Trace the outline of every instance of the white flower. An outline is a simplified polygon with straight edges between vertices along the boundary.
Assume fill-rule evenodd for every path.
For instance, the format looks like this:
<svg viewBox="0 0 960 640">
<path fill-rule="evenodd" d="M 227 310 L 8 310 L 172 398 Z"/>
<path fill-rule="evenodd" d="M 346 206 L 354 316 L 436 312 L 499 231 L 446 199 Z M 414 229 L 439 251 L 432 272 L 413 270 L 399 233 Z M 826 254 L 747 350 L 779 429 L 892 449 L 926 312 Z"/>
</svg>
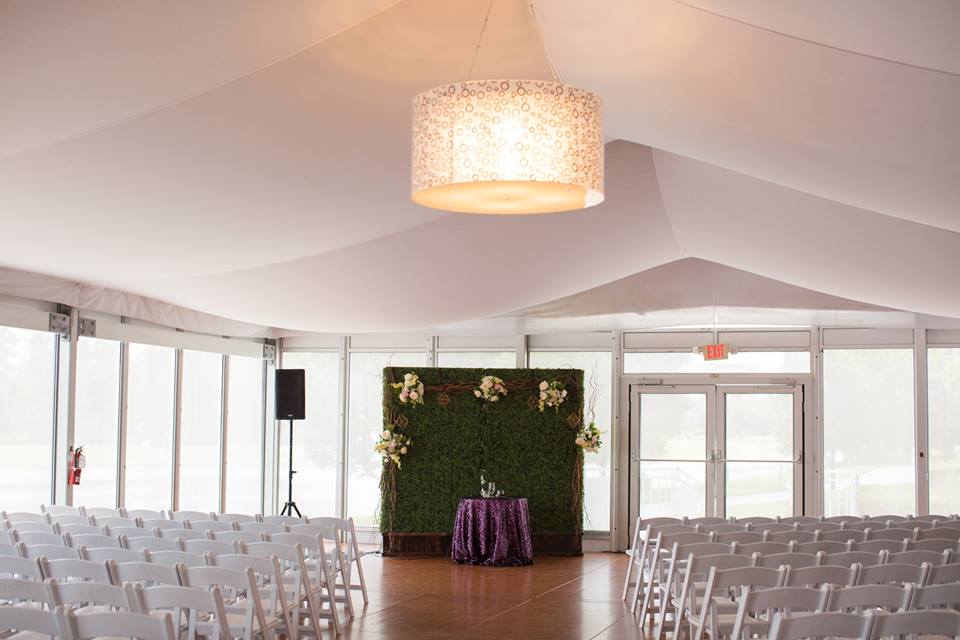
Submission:
<svg viewBox="0 0 960 640">
<path fill-rule="evenodd" d="M 412 391 L 409 396 L 411 400 L 412 400 L 416 401 L 419 397 L 419 393 L 416 391 Z"/>
<path fill-rule="evenodd" d="M 412 384 L 412 383 L 415 378 L 415 374 L 411 373 L 408 373 L 404 375 L 404 382 L 408 384 Z"/>
<path fill-rule="evenodd" d="M 400 452 L 402 454 L 406 454 L 407 452 L 407 447 L 401 447 Z"/>
<path fill-rule="evenodd" d="M 392 436 L 392 432 L 389 430 L 385 430 L 381 433 L 381 437 L 386 440 L 386 439 L 390 439 Z"/>
<path fill-rule="evenodd" d="M 541 399 L 544 400 L 547 398 L 547 394 L 545 391 L 541 391 L 540 396 Z"/>
<path fill-rule="evenodd" d="M 499 397 L 497 396 L 493 396 L 490 398 L 490 402 L 497 402 L 499 399 Z"/>
<path fill-rule="evenodd" d="M 479 398 L 482 397 L 482 394 L 480 390 L 479 389 L 474 391 L 475 396 Z"/>
<path fill-rule="evenodd" d="M 545 381 L 542 381 L 539 386 L 540 391 L 545 391 L 549 388 L 549 384 Z"/>
</svg>

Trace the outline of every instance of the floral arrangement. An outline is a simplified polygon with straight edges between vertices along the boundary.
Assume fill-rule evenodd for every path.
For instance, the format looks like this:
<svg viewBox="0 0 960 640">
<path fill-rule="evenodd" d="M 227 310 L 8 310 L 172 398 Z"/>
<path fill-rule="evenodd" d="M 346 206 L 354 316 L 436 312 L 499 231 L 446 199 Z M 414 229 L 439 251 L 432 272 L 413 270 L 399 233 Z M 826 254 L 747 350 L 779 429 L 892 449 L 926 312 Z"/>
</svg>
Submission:
<svg viewBox="0 0 960 640">
<path fill-rule="evenodd" d="M 504 384 L 503 380 L 495 376 L 490 375 L 482 377 L 479 387 L 474 392 L 475 396 L 489 402 L 497 402 L 501 395 L 507 395 L 507 389 Z"/>
<path fill-rule="evenodd" d="M 390 384 L 395 389 L 401 390 L 398 397 L 401 403 L 414 405 L 423 404 L 424 390 L 424 386 L 415 373 L 405 373 L 403 382 Z"/>
<path fill-rule="evenodd" d="M 539 400 L 538 405 L 540 412 L 544 411 L 546 407 L 552 407 L 558 410 L 559 405 L 563 403 L 567 395 L 567 391 L 564 388 L 564 383 L 554 380 L 549 382 L 545 381 L 540 382 L 539 387 Z"/>
<path fill-rule="evenodd" d="M 601 432 L 596 426 L 594 422 L 590 422 L 587 426 L 583 427 L 578 433 L 576 439 L 576 444 L 586 451 L 593 453 L 597 453 L 602 444 L 601 437 Z"/>
<path fill-rule="evenodd" d="M 406 455 L 413 443 L 411 439 L 401 433 L 394 431 L 394 426 L 388 424 L 380 434 L 378 441 L 375 446 L 375 451 L 381 455 L 385 462 L 392 461 L 400 470 L 401 466 L 401 456 Z"/>
</svg>

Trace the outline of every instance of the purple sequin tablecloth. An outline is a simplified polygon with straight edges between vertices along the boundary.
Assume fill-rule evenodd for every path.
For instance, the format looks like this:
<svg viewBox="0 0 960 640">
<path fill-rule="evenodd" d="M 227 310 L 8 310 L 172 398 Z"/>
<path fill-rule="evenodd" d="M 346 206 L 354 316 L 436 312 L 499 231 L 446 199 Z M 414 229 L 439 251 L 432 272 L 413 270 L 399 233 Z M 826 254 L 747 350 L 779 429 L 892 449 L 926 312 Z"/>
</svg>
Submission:
<svg viewBox="0 0 960 640">
<path fill-rule="evenodd" d="M 533 550 L 530 531 L 528 504 L 526 498 L 464 498 L 459 503 L 454 525 L 451 556 L 456 563 L 489 566 L 516 566 L 533 564 Z"/>
</svg>

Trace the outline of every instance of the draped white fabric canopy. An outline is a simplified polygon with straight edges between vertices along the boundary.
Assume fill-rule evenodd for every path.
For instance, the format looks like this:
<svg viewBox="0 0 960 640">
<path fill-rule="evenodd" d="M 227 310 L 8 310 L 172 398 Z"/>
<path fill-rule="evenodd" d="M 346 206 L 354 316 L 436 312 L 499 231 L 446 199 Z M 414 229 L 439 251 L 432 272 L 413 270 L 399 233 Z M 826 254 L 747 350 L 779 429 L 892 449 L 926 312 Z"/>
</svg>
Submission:
<svg viewBox="0 0 960 640">
<path fill-rule="evenodd" d="M 742 308 L 891 309 L 960 319 L 960 5 L 949 0 L 770 3 L 759 0 L 610 0 L 606 2 L 494 0 L 472 77 L 559 78 L 600 94 L 605 104 L 606 201 L 585 211 L 527 218 L 457 216 L 419 207 L 409 201 L 410 101 L 420 90 L 467 77 L 488 3 L 463 0 L 341 0 L 264 3 L 255 1 L 138 3 L 101 0 L 69 5 L 13 0 L 0 9 L 0 293 L 58 301 L 168 323 L 217 324 L 205 314 L 233 320 L 214 331 L 255 336 L 267 329 L 343 332 L 402 330 L 520 315 L 582 316 L 723 304 Z M 657 283 L 667 265 L 672 286 L 655 293 L 644 287 L 604 287 L 631 277 Z M 727 294 L 701 289 L 706 268 Z M 743 291 L 728 291 L 742 277 Z"/>
</svg>

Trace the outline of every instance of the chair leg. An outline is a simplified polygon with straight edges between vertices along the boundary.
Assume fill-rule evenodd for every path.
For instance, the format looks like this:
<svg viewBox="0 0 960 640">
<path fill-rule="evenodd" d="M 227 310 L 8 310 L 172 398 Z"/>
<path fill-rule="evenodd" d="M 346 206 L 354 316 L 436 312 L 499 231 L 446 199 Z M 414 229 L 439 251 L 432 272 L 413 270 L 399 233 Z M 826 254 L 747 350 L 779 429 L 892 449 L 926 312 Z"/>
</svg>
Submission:
<svg viewBox="0 0 960 640">
<path fill-rule="evenodd" d="M 369 604 L 368 595 L 362 565 L 362 557 L 358 545 L 356 532 L 353 520 L 351 518 L 351 537 L 354 556 L 357 566 L 357 572 L 359 577 L 361 590 L 363 598 L 364 604 Z"/>
</svg>

